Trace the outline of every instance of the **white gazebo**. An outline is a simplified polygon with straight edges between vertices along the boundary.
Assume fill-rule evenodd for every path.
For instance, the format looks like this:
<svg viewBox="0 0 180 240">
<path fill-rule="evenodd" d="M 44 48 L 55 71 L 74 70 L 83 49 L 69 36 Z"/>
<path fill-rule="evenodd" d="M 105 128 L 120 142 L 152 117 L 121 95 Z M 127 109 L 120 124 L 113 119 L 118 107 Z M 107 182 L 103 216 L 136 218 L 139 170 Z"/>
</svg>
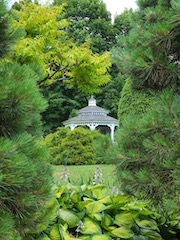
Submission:
<svg viewBox="0 0 180 240">
<path fill-rule="evenodd" d="M 114 118 L 107 115 L 110 112 L 96 105 L 96 100 L 92 97 L 91 97 L 88 102 L 88 106 L 85 107 L 78 110 L 78 115 L 63 122 L 63 123 L 65 126 L 69 126 L 71 130 L 73 130 L 78 126 L 86 126 L 90 128 L 91 130 L 100 129 L 100 132 L 103 128 L 105 132 L 105 127 L 110 129 L 111 139 L 113 142 L 114 140 L 114 135 L 115 127 L 119 126 L 118 125 L 118 123 L 117 119 Z"/>
</svg>

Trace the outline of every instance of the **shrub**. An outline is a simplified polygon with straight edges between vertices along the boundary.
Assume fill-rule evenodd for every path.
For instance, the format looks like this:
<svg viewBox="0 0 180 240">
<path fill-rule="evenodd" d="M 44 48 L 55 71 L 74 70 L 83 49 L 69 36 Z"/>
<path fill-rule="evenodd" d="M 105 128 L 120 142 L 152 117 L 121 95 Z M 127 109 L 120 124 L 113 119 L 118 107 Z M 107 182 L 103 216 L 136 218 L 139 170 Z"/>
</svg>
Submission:
<svg viewBox="0 0 180 240">
<path fill-rule="evenodd" d="M 88 129 L 81 127 L 75 128 L 72 132 L 70 129 L 63 127 L 59 127 L 56 132 L 50 134 L 45 137 L 44 142 L 46 144 L 50 151 L 51 155 L 50 162 L 53 164 L 62 165 L 60 164 L 69 165 L 94 164 L 97 163 L 104 161 L 102 159 L 96 160 L 96 154 L 98 150 L 102 145 L 100 147 L 97 145 L 98 139 L 104 139 L 102 135 L 97 131 L 92 131 Z"/>
<path fill-rule="evenodd" d="M 156 94 L 151 90 L 152 91 L 144 90 L 137 90 L 132 87 L 132 81 L 129 79 L 127 79 L 125 84 L 121 93 L 121 97 L 119 102 L 118 113 L 118 117 L 120 124 L 120 126 L 123 120 L 129 113 L 137 115 L 139 117 L 140 117 L 150 108 L 156 104 L 156 98 L 157 92 Z"/>
</svg>

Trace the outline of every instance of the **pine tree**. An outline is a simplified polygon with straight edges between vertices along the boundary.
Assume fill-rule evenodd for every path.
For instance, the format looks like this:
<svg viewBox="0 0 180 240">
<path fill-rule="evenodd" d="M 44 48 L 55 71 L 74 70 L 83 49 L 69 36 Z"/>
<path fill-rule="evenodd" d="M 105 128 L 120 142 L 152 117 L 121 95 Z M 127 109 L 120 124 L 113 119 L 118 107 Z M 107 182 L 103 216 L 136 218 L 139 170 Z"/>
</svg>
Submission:
<svg viewBox="0 0 180 240">
<path fill-rule="evenodd" d="M 51 174 L 50 168 L 45 161 L 48 155 L 46 150 L 38 145 L 36 140 L 42 133 L 41 127 L 40 112 L 45 109 L 46 104 L 39 91 L 36 83 L 38 78 L 35 73 L 27 66 L 22 66 L 19 64 L 2 58 L 0 65 L 0 147 L 0 208 L 0 235 L 2 240 L 11 240 L 24 238 L 29 234 L 38 231 L 38 223 L 43 222 L 44 212 L 44 205 L 51 192 Z M 8 25 L 4 22 L 0 31 L 5 33 L 2 40 L 6 42 L 6 37 L 8 38 Z M 2 42 L 1 46 L 3 46 L 2 53 L 6 53 L 5 48 L 6 44 Z M 0 4 L 0 14 L 5 6 Z M 3 19 L 3 14 L 0 19 Z"/>
<path fill-rule="evenodd" d="M 178 19 L 180 6 L 179 1 L 171 1 L 151 0 L 149 1 L 139 0 L 139 10 L 134 14 L 129 33 L 119 39 L 119 47 L 115 50 L 116 56 L 120 55 L 115 60 L 121 68 L 121 72 L 127 80 L 121 95 L 119 113 L 121 125 L 116 139 L 117 143 L 117 147 L 114 156 L 123 191 L 130 194 L 151 199 L 155 205 L 169 213 L 171 211 L 178 216 L 179 212 L 179 201 L 178 192 L 180 187 L 179 145 L 180 129 L 179 122 L 180 117 L 179 112 L 179 61 L 178 40 L 180 23 Z"/>
<path fill-rule="evenodd" d="M 134 195 L 141 194 L 141 196 L 151 198 L 158 205 L 164 206 L 166 209 L 170 210 L 172 206 L 178 211 L 179 205 L 178 194 L 178 190 L 180 186 L 179 171 L 180 171 L 179 158 L 179 145 L 178 140 L 180 137 L 179 125 L 180 113 L 179 109 L 180 99 L 178 95 L 174 95 L 172 91 L 168 90 L 165 90 L 158 99 L 159 104 L 158 104 L 151 109 L 140 119 L 135 115 L 130 114 L 124 118 L 123 125 L 120 130 L 118 140 L 119 146 L 119 150 L 122 155 L 122 159 L 117 164 L 118 171 L 120 176 L 123 189 L 127 192 Z M 166 206 L 169 198 L 171 201 L 171 206 Z"/>
<path fill-rule="evenodd" d="M 163 89 L 168 87 L 172 87 L 177 90 L 179 87 L 179 38 L 180 34 L 179 27 L 179 14 L 180 6 L 179 1 L 174 0 L 172 1 L 166 0 L 168 1 L 149 1 L 139 0 L 139 6 L 140 10 L 135 13 L 132 19 L 131 25 L 132 27 L 128 35 L 119 38 L 118 48 L 114 51 L 117 58 L 116 61 L 120 68 L 122 73 L 131 78 L 135 87 L 139 89 L 140 88 Z"/>
</svg>

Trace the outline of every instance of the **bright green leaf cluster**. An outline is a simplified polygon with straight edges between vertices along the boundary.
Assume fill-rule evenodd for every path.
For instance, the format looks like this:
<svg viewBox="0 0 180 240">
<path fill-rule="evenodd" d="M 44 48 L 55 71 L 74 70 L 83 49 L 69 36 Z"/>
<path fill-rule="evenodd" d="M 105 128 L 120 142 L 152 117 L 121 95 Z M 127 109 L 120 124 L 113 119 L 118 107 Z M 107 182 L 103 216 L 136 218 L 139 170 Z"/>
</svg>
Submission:
<svg viewBox="0 0 180 240">
<path fill-rule="evenodd" d="M 80 186 L 67 184 L 55 187 L 55 193 L 57 200 L 58 212 L 54 221 L 54 224 L 51 223 L 48 228 L 43 231 L 40 236 L 36 234 L 36 239 L 41 240 L 62 240 L 60 239 L 68 240 L 72 239 L 87 240 L 113 240 L 122 239 L 135 240 L 137 239 L 162 240 L 161 231 L 161 227 L 165 225 L 158 214 L 148 207 L 148 203 L 144 201 L 139 201 L 129 197 L 122 195 L 113 196 L 109 188 L 105 185 L 84 185 Z M 169 231 L 165 227 L 162 232 L 164 234 Z M 173 238 L 173 233 L 171 233 L 172 240 Z"/>
<path fill-rule="evenodd" d="M 20 6 L 20 11 L 13 9 L 11 15 L 12 15 L 11 26 L 13 32 L 21 31 L 22 35 L 13 48 L 13 54 L 11 57 L 22 64 L 29 64 L 38 72 L 39 76 L 38 84 L 42 84 L 44 83 L 48 84 L 58 80 L 65 80 L 70 87 L 77 86 L 82 90 L 86 92 L 93 92 L 97 91 L 97 87 L 102 85 L 109 81 L 109 76 L 107 72 L 110 66 L 109 54 L 105 53 L 101 55 L 93 54 L 87 42 L 79 46 L 78 46 L 72 41 L 68 39 L 67 34 L 65 30 L 69 23 L 60 17 L 63 10 L 63 6 L 42 6 L 31 2 L 23 4 L 23 2 L 19 4 Z"/>
</svg>

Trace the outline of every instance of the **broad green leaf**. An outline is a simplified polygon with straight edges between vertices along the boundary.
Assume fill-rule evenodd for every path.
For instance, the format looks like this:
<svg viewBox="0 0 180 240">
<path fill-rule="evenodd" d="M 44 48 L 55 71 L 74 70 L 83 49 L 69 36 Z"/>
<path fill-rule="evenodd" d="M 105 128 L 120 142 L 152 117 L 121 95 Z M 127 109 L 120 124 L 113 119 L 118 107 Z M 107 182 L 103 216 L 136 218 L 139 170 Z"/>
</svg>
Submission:
<svg viewBox="0 0 180 240">
<path fill-rule="evenodd" d="M 109 236 L 105 234 L 96 234 L 92 236 L 91 239 L 92 240 L 109 240 L 113 239 Z"/>
<path fill-rule="evenodd" d="M 88 235 L 82 235 L 78 238 L 81 240 L 91 240 L 91 237 Z"/>
<path fill-rule="evenodd" d="M 58 225 L 56 224 L 57 225 L 53 225 L 50 230 L 49 236 L 51 240 L 61 240 L 61 238 Z"/>
<path fill-rule="evenodd" d="M 152 240 L 162 240 L 162 238 L 157 232 L 145 229 L 141 229 L 139 235 L 146 236 L 147 239 Z"/>
<path fill-rule="evenodd" d="M 93 215 L 93 214 L 101 212 L 106 209 L 106 206 L 102 203 L 98 201 L 93 201 L 95 202 L 92 202 L 86 205 L 85 207 L 87 210 L 87 214 L 89 214 Z"/>
<path fill-rule="evenodd" d="M 107 186 L 101 185 L 96 185 L 92 187 L 91 188 L 92 197 L 98 200 L 103 198 L 107 196 L 108 194 L 109 196 L 109 191 Z"/>
<path fill-rule="evenodd" d="M 79 222 L 80 220 L 72 211 L 68 210 L 60 209 L 59 212 L 59 217 L 66 223 L 67 223 L 70 228 L 76 227 L 76 226 Z"/>
<path fill-rule="evenodd" d="M 138 212 L 140 217 L 140 215 L 145 216 L 149 216 L 155 213 L 153 211 L 148 209 L 149 208 L 146 208 L 142 209 L 142 210 Z"/>
<path fill-rule="evenodd" d="M 113 220 L 109 214 L 104 213 L 102 218 L 101 225 L 104 229 L 105 228 L 109 227 L 109 226 L 114 224 L 113 221 Z"/>
<path fill-rule="evenodd" d="M 85 207 L 87 205 L 93 201 L 90 199 L 87 200 L 83 201 L 77 203 L 76 206 L 78 210 L 82 211 Z"/>
<path fill-rule="evenodd" d="M 64 205 L 65 202 L 69 201 L 69 194 L 67 193 L 63 193 L 59 199 L 58 197 L 58 201 L 60 206 Z"/>
<path fill-rule="evenodd" d="M 134 234 L 131 230 L 124 227 L 119 227 L 121 228 L 117 228 L 111 232 L 114 236 L 119 237 L 123 239 L 128 239 L 134 236 Z"/>
<path fill-rule="evenodd" d="M 72 201 L 72 202 L 76 203 L 80 201 L 81 199 L 81 197 L 79 193 L 75 191 L 73 191 L 70 196 L 70 197 Z"/>
<path fill-rule="evenodd" d="M 138 210 L 143 210 L 146 206 L 147 208 L 148 203 L 144 201 L 134 201 L 136 202 L 131 202 L 127 204 L 127 207 L 129 207 L 129 209 Z"/>
<path fill-rule="evenodd" d="M 118 225 L 119 226 L 127 226 L 131 228 L 133 224 L 133 220 L 136 216 L 138 214 L 134 213 L 122 212 L 124 213 L 117 214 L 115 217 L 114 223 Z"/>
<path fill-rule="evenodd" d="M 116 229 L 118 229 L 114 226 L 109 226 L 107 229 L 107 230 L 112 231 Z"/>
<path fill-rule="evenodd" d="M 94 221 L 89 218 L 85 217 L 83 220 L 83 225 L 84 227 L 79 231 L 83 234 L 94 234 L 99 233 L 101 234 L 102 232 L 100 226 Z"/>
<path fill-rule="evenodd" d="M 86 184 L 82 184 L 84 185 L 81 185 L 81 189 L 83 192 L 87 189 L 87 185 Z"/>
<path fill-rule="evenodd" d="M 100 222 L 102 221 L 102 214 L 101 213 L 97 213 L 92 215 L 90 214 L 89 216 L 93 219 L 94 218 Z"/>
<path fill-rule="evenodd" d="M 83 219 L 86 213 L 86 210 L 84 208 L 83 210 L 78 212 L 77 214 L 76 212 L 76 215 L 81 221 L 82 217 Z"/>
<path fill-rule="evenodd" d="M 110 196 L 109 195 L 99 200 L 99 202 L 101 202 L 105 204 L 112 204 L 112 200 Z"/>
<path fill-rule="evenodd" d="M 37 240 L 51 240 L 48 236 L 44 234 L 44 235 L 39 237 Z"/>
<path fill-rule="evenodd" d="M 55 194 L 56 198 L 60 198 L 63 193 L 65 192 L 66 188 L 66 186 L 65 185 L 61 185 L 58 189 L 55 190 Z"/>
<path fill-rule="evenodd" d="M 157 224 L 154 220 L 150 219 L 152 220 L 141 220 L 135 219 L 136 222 L 139 227 L 152 230 L 158 230 L 158 228 Z"/>
<path fill-rule="evenodd" d="M 124 203 L 124 204 L 128 202 L 129 202 L 129 200 L 127 196 L 121 195 L 119 195 L 112 198 L 112 203 L 115 204 Z"/>
</svg>

